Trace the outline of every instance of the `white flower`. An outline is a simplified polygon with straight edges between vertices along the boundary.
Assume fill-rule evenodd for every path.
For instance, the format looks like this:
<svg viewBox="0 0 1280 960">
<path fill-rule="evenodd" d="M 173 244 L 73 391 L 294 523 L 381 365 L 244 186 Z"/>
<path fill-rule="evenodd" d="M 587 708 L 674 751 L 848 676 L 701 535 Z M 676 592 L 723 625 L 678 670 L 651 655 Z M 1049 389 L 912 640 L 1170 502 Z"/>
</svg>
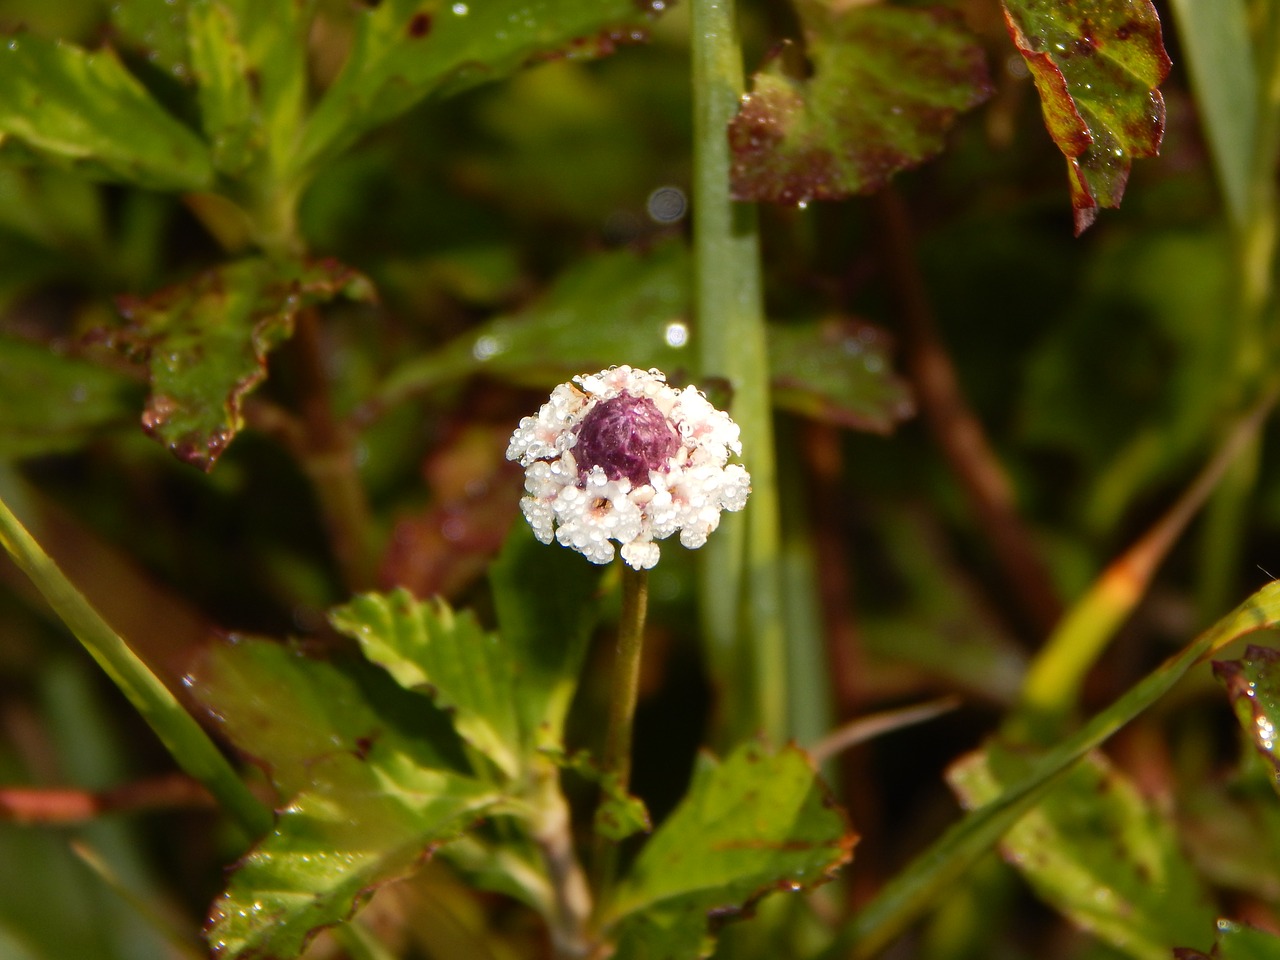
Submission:
<svg viewBox="0 0 1280 960">
<path fill-rule="evenodd" d="M 553 538 L 600 564 L 612 561 L 618 543 L 623 561 L 636 569 L 651 569 L 660 557 L 658 541 L 678 532 L 684 547 L 699 548 L 718 525 L 722 510 L 741 511 L 750 492 L 750 476 L 740 464 L 728 464 L 729 455 L 741 453 L 738 426 L 692 385 L 677 391 L 656 368 L 645 372 L 622 365 L 557 386 L 535 416 L 523 418 L 512 437 L 505 457 L 526 467 L 525 491 L 521 508 L 539 541 L 550 543 Z"/>
</svg>

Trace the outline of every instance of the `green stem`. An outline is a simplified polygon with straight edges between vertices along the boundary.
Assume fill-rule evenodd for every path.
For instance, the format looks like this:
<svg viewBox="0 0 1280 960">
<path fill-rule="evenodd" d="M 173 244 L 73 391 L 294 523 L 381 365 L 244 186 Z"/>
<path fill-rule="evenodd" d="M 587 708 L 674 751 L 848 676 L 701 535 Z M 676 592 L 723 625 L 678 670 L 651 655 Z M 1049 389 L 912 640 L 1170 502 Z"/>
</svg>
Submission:
<svg viewBox="0 0 1280 960">
<path fill-rule="evenodd" d="M 648 592 L 648 572 L 624 566 L 622 570 L 622 605 L 609 708 L 608 726 L 602 763 L 605 776 L 613 778 L 621 792 L 628 789 L 630 780 L 632 739 L 635 709 L 638 697 L 644 631 L 647 614 Z"/>
<path fill-rule="evenodd" d="M 703 627 L 711 660 L 726 697 L 722 737 L 731 742 L 759 729 L 777 743 L 787 737 L 787 661 L 784 638 L 780 564 L 780 529 L 757 220 L 755 206 L 733 203 L 730 191 L 731 158 L 726 129 L 738 107 L 744 84 L 734 0 L 694 0 L 692 7 L 692 72 L 694 111 L 694 271 L 695 339 L 704 378 L 723 377 L 733 391 L 732 412 L 741 430 L 744 460 L 752 475 L 753 497 L 744 518 L 729 518 L 707 546 L 699 574 Z M 744 678 L 750 685 L 751 699 L 743 702 L 739 688 Z"/>
<path fill-rule="evenodd" d="M 102 618 L 27 531 L 5 503 L 0 500 L 0 539 L 5 549 L 43 595 L 46 601 L 146 720 L 182 770 L 203 784 L 221 805 L 251 837 L 261 836 L 271 828 L 272 812 L 252 794 L 210 738 L 162 682 Z"/>
<path fill-rule="evenodd" d="M 1094 717 L 1077 732 L 1036 758 L 1017 782 L 1005 786 L 999 797 L 967 814 L 895 876 L 839 932 L 835 939 L 815 960 L 871 960 L 926 911 L 951 894 L 970 868 L 1019 820 L 1037 804 L 1079 758 L 1102 743 L 1166 693 L 1195 665 L 1241 636 L 1280 623 L 1280 584 L 1270 583 Z"/>
<path fill-rule="evenodd" d="M 601 801 L 606 802 L 610 794 L 623 795 L 629 789 L 634 718 L 638 697 L 648 596 L 648 571 L 634 570 L 624 565 L 622 569 L 622 604 L 616 653 L 610 692 L 608 724 L 601 765 L 606 790 L 602 791 Z M 593 860 L 598 902 L 603 903 L 611 886 L 616 863 L 616 846 L 597 832 Z"/>
<path fill-rule="evenodd" d="M 1067 613 L 1030 666 L 1024 683 L 1020 708 L 1007 722 L 1005 732 L 1013 740 L 1051 743 L 1075 705 L 1086 674 L 1115 633 L 1145 593 L 1161 562 L 1232 466 L 1256 444 L 1258 432 L 1276 403 L 1275 390 L 1236 424 L 1207 464 L 1173 506 L 1133 545 L 1103 572 L 1081 599 Z"/>
</svg>

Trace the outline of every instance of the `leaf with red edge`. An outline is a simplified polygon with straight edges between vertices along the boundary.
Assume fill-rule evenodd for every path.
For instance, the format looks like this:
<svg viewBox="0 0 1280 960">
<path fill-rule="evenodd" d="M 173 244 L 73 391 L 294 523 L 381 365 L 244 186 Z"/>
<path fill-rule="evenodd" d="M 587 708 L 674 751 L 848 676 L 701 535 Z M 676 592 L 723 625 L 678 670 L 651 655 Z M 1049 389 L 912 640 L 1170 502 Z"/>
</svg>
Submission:
<svg viewBox="0 0 1280 960">
<path fill-rule="evenodd" d="M 954 14 L 940 9 L 907 9 L 874 4 L 838 11 L 817 0 L 808 0 L 797 5 L 803 24 L 811 76 L 797 77 L 788 72 L 784 57 L 776 56 L 753 76 L 752 90 L 728 129 L 732 151 L 732 187 L 735 198 L 792 204 L 817 199 L 835 199 L 879 190 L 896 171 L 919 164 L 941 150 L 946 131 L 958 113 L 982 102 L 991 90 L 982 50 Z"/>
<path fill-rule="evenodd" d="M 267 353 L 291 336 L 297 311 L 342 296 L 371 299 L 372 287 L 361 274 L 331 259 L 302 264 L 280 264 L 256 257 L 221 266 L 144 299 L 123 297 L 117 305 L 130 324 L 115 340 L 147 361 L 152 389 L 142 419 L 144 429 L 181 459 L 209 471 L 243 424 L 243 400 L 266 376 Z"/>
<path fill-rule="evenodd" d="M 1117 207 L 1121 202 L 1134 157 L 1151 157 L 1159 152 L 1166 113 L 1158 87 L 1168 74 L 1170 61 L 1163 46 L 1160 21 L 1150 0 L 1003 0 L 1008 31 L 1027 64 L 1041 99 L 1047 129 L 1067 159 L 1076 236 L 1093 224 L 1099 207 Z"/>
</svg>

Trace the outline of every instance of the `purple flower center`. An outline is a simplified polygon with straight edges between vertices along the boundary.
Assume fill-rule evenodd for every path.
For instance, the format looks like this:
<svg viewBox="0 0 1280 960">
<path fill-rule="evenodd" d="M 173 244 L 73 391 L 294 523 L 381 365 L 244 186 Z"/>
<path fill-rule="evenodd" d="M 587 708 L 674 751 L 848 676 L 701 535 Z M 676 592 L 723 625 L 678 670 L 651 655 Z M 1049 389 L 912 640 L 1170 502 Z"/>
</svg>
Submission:
<svg viewBox="0 0 1280 960">
<path fill-rule="evenodd" d="M 610 481 L 628 477 L 633 487 L 648 484 L 651 470 L 666 471 L 669 462 L 680 446 L 679 436 L 673 426 L 650 399 L 624 394 L 600 402 L 587 413 L 580 426 L 574 454 L 583 475 L 599 465 Z"/>
</svg>

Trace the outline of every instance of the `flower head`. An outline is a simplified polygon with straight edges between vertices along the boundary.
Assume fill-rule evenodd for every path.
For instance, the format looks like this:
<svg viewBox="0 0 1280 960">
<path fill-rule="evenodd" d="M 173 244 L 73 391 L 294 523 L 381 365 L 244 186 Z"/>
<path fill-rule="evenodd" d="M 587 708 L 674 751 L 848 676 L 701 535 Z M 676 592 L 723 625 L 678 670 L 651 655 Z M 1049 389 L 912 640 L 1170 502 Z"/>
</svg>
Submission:
<svg viewBox="0 0 1280 960">
<path fill-rule="evenodd" d="M 673 388 L 659 370 L 642 371 L 623 365 L 558 386 L 535 416 L 523 418 L 512 437 L 506 455 L 526 468 L 525 492 L 521 507 L 537 538 L 546 544 L 555 539 L 600 564 L 613 560 L 616 542 L 626 563 L 639 570 L 656 565 L 660 551 L 657 542 L 679 531 L 681 544 L 692 549 L 701 546 L 718 524 L 722 510 L 742 510 L 750 490 L 750 476 L 740 464 L 728 464 L 729 455 L 741 453 L 738 426 L 694 387 Z"/>
</svg>

